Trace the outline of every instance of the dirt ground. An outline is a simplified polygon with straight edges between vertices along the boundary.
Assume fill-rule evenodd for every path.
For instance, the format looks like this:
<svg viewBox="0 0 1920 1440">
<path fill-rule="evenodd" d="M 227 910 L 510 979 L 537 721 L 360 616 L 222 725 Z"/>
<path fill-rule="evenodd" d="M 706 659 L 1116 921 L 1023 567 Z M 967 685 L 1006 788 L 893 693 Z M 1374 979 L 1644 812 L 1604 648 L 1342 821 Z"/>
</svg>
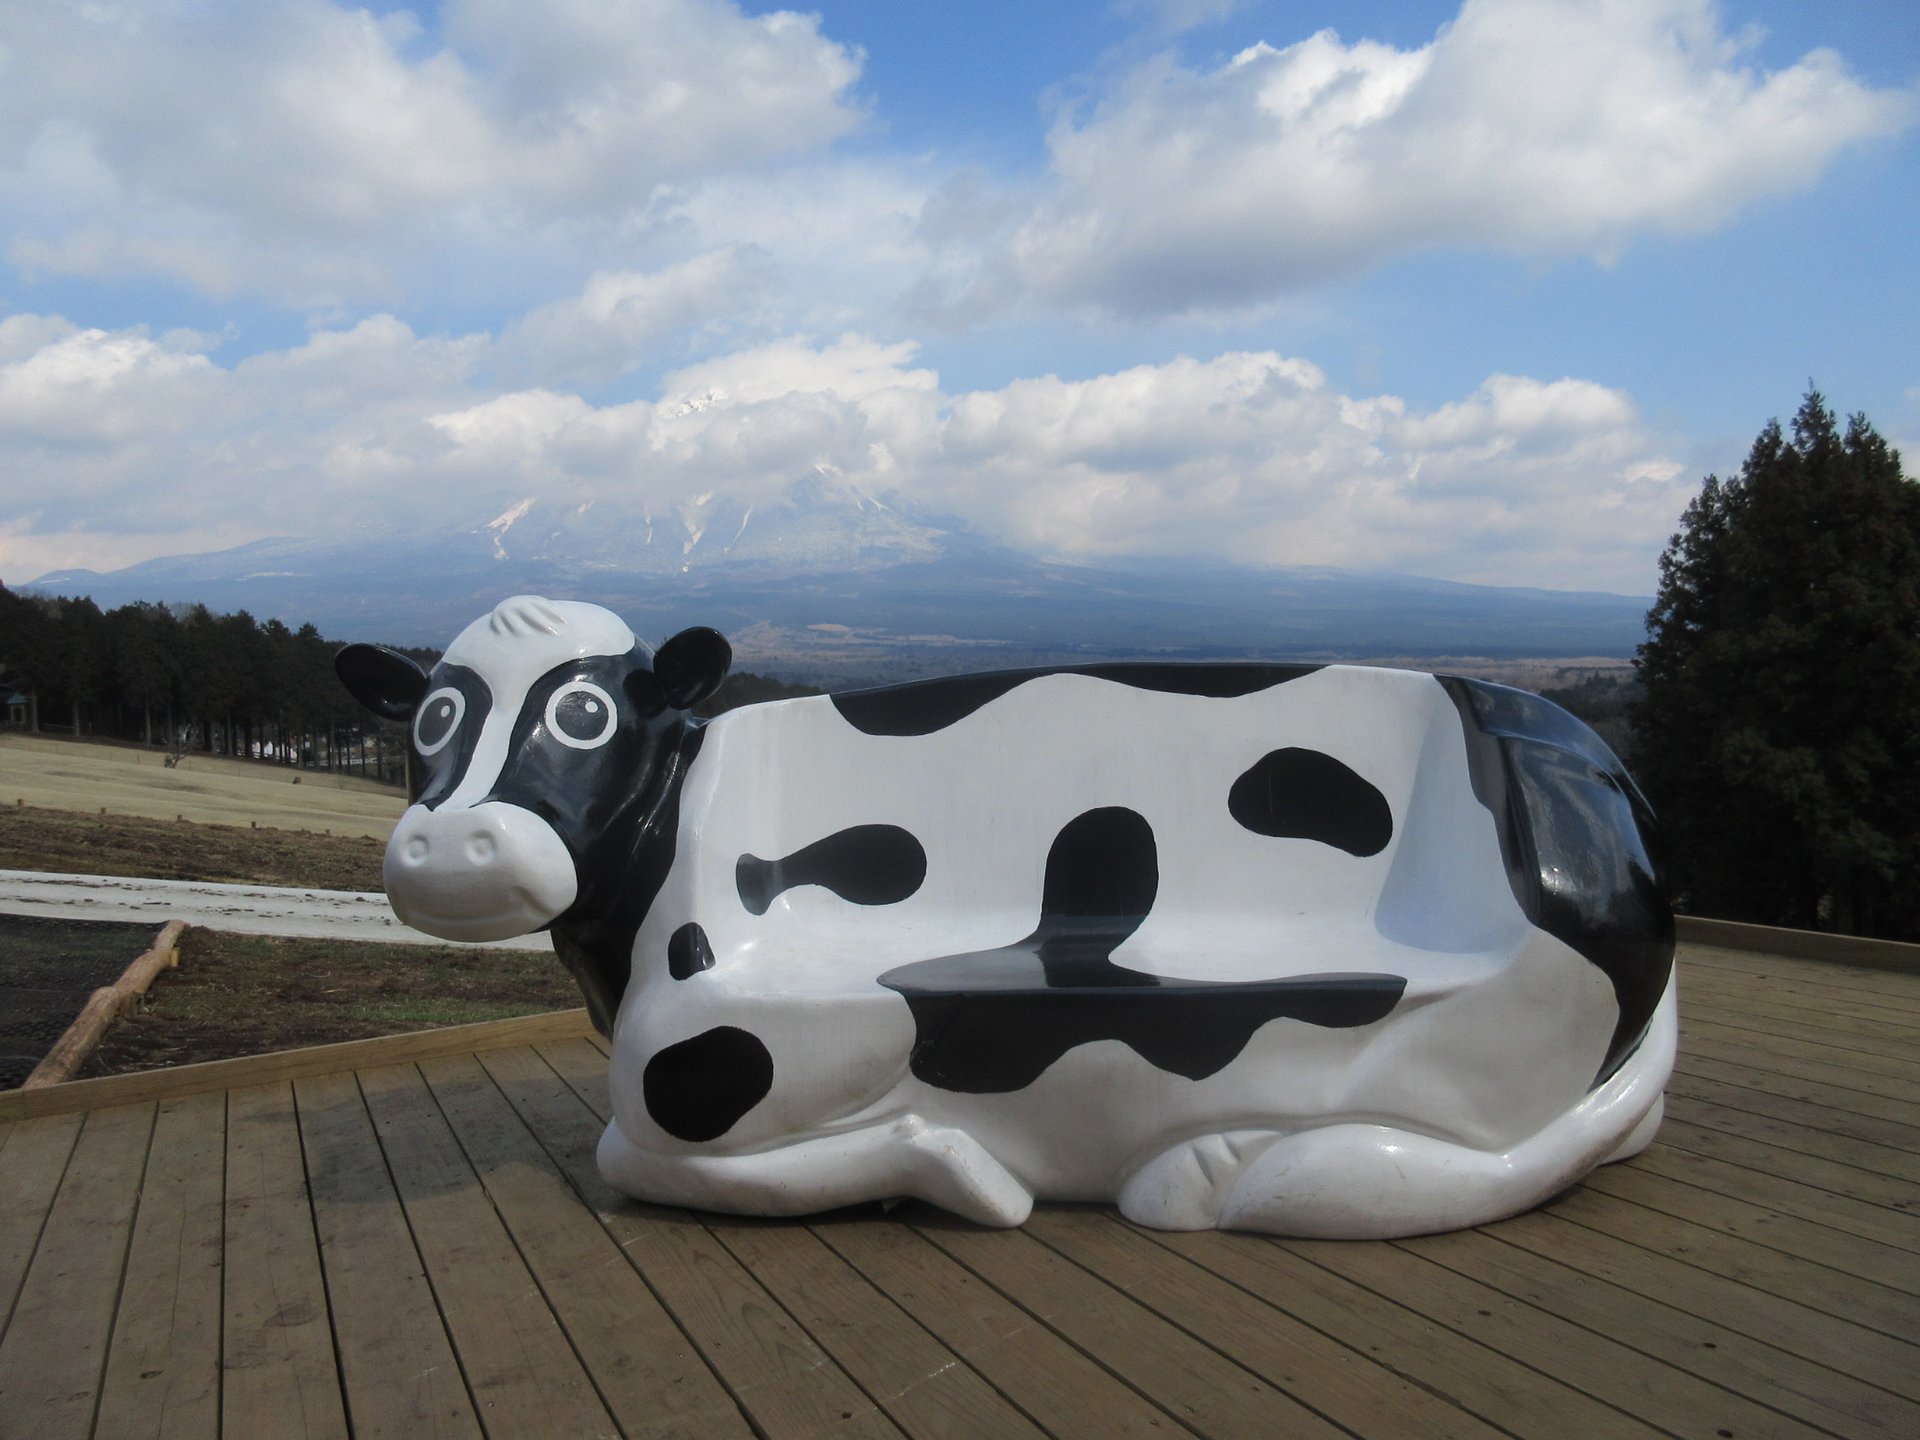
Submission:
<svg viewBox="0 0 1920 1440">
<path fill-rule="evenodd" d="M 397 792 L 354 781 L 329 786 L 331 777 L 304 775 L 298 788 L 280 767 L 188 757 L 179 770 L 163 767 L 159 753 L 15 736 L 0 737 L 0 868 L 379 892 L 384 839 L 404 802 Z M 99 1075 L 576 1007 L 582 1002 L 569 976 L 551 955 L 451 946 L 379 945 L 236 935 L 194 927 L 182 938 L 180 967 L 162 973 L 139 1012 L 115 1026 L 83 1075 Z M 63 923 L 67 938 L 53 945 L 49 963 L 67 954 L 82 1001 L 91 985 L 107 983 L 151 943 L 152 927 L 105 927 L 89 922 Z M 104 978 L 79 977 L 79 968 L 97 962 L 98 931 L 126 928 L 125 954 Z"/>
<path fill-rule="evenodd" d="M 218 883 L 246 883 L 368 892 L 381 890 L 382 839 L 135 817 L 97 815 L 28 806 L 0 806 L 0 869 L 145 877 Z"/>
<path fill-rule="evenodd" d="M 191 927 L 181 935 L 179 967 L 163 973 L 137 1011 L 112 1028 L 80 1076 L 104 1075 L 577 1007 L 582 1001 L 568 974 L 550 955 L 456 947 L 392 946 L 229 934 Z"/>
</svg>

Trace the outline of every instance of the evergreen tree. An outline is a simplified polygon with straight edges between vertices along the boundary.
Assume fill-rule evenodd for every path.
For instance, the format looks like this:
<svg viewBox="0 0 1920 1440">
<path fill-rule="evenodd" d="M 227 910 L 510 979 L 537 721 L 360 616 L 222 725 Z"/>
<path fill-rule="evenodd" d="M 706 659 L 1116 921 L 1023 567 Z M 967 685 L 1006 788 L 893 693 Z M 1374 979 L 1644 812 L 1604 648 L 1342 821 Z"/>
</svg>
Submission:
<svg viewBox="0 0 1920 1440">
<path fill-rule="evenodd" d="M 1662 557 L 1660 586 L 1636 664 L 1646 692 L 1636 714 L 1636 771 L 1662 817 L 1680 906 L 1696 914 L 1920 940 L 1920 487 L 1902 475 L 1899 455 L 1858 415 L 1842 434 L 1820 394 L 1810 391 L 1793 421 L 1791 441 L 1774 422 L 1762 430 L 1737 478 L 1708 477 Z"/>
</svg>

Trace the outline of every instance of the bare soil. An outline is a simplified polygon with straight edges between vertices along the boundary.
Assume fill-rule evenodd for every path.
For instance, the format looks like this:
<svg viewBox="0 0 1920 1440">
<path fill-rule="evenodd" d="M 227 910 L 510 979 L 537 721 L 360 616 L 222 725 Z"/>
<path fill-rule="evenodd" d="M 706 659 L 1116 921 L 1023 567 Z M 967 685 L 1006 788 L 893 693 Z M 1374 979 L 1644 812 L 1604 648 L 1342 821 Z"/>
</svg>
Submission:
<svg viewBox="0 0 1920 1440">
<path fill-rule="evenodd" d="M 181 938 L 179 967 L 162 973 L 139 1011 L 115 1025 L 82 1075 L 112 1074 L 575 1007 L 582 1001 L 570 978 L 552 955 L 454 946 L 385 945 L 230 934 L 192 927 Z M 379 892 L 383 842 L 374 838 L 9 806 L 0 807 L 0 868 Z M 76 1010 L 93 985 L 108 983 L 152 941 L 152 927 L 49 921 L 60 933 L 45 946 L 53 970 L 73 970 Z M 79 974 L 99 947 L 101 930 L 128 932 L 116 942 L 125 953 L 101 976 Z M 71 1018 L 70 1013 L 41 1037 L 36 1059 Z"/>
<path fill-rule="evenodd" d="M 582 1001 L 566 971 L 549 955 L 488 949 L 365 944 L 234 934 L 190 927 L 181 935 L 179 967 L 161 974 L 138 1011 L 115 1025 L 81 1073 L 84 1078 L 572 1008 Z"/>
<path fill-rule="evenodd" d="M 217 883 L 246 883 L 370 892 L 381 890 L 382 840 L 372 838 L 125 816 L 104 816 L 30 806 L 0 807 L 0 869 L 144 877 Z"/>
</svg>

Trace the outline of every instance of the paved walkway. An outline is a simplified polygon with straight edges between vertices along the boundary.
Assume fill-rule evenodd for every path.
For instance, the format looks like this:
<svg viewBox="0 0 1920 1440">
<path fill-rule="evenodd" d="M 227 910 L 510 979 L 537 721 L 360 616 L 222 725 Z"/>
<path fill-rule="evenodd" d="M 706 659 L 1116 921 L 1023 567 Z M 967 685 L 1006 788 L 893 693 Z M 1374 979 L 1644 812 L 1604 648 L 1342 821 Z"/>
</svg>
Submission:
<svg viewBox="0 0 1920 1440">
<path fill-rule="evenodd" d="M 29 916 L 100 921 L 137 921 L 157 927 L 172 919 L 232 932 L 393 943 L 444 944 L 450 943 L 399 923 L 383 894 L 105 876 L 0 870 L 0 912 Z M 544 933 L 498 943 L 502 948 L 552 950 L 551 939 Z"/>
</svg>

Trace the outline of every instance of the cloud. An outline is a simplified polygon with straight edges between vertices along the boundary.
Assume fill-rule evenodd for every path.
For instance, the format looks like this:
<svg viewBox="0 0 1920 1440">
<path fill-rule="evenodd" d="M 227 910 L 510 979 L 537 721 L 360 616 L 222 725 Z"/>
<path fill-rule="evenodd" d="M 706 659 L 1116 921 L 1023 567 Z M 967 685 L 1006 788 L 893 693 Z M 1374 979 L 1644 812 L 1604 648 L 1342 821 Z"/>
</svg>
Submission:
<svg viewBox="0 0 1920 1440">
<path fill-rule="evenodd" d="M 507 327 L 503 335 L 499 363 L 509 371 L 535 377 L 544 383 L 595 386 L 629 373 L 641 364 L 648 344 L 691 327 L 736 323 L 751 313 L 754 294 L 766 291 L 771 279 L 770 257 L 757 247 L 736 245 L 708 252 L 652 272 L 625 270 L 595 272 L 578 295 L 536 308 Z"/>
<path fill-rule="evenodd" d="M 611 516 L 697 508 L 711 495 L 748 505 L 780 496 L 797 480 L 821 476 L 961 519 L 983 535 L 1061 556 L 1221 556 L 1242 562 L 1384 569 L 1495 583 L 1649 591 L 1659 550 L 1694 487 L 1623 393 L 1584 380 L 1494 376 L 1457 401 L 1422 412 L 1391 395 L 1343 395 L 1314 364 L 1266 351 L 1168 360 L 1077 380 L 1040 376 L 949 394 L 912 345 L 853 333 L 825 343 L 797 337 L 741 348 L 669 374 L 653 399 L 598 405 L 562 389 L 489 387 L 489 338 L 426 339 L 386 316 L 225 367 L 204 338 L 81 330 L 45 316 L 0 321 L 0 470 L 19 478 L 19 519 L 0 538 L 0 575 L 19 582 L 53 563 L 126 563 L 149 535 L 157 555 L 279 534 L 345 534 L 358 516 L 406 530 L 478 525 L 521 500 L 608 501 Z"/>
<path fill-rule="evenodd" d="M 820 35 L 817 17 L 784 12 L 747 16 L 730 0 L 561 0 L 533 7 L 504 0 L 446 0 L 432 36 L 405 10 L 381 16 L 328 0 L 236 0 L 189 6 L 19 0 L 0 17 L 0 210 L 17 217 L 8 241 L 13 262 L 32 271 L 89 276 L 164 275 L 214 295 L 246 290 L 304 305 L 376 294 L 425 252 L 554 243 L 552 227 L 617 228 L 662 186 L 804 153 L 849 132 L 862 118 L 847 98 L 862 57 Z"/>
<path fill-rule="evenodd" d="M 1832 51 L 1815 50 L 1787 69 L 1764 74 L 1746 62 L 1741 41 L 1721 33 L 1710 0 L 1467 0 L 1457 19 L 1417 51 L 1323 32 L 1283 48 L 1256 43 L 1213 69 L 1191 69 L 1167 55 L 1123 74 L 1088 113 L 1064 113 L 1051 132 L 1047 195 L 984 248 L 957 237 L 952 244 L 976 257 L 977 274 L 953 303 L 965 311 L 1036 299 L 1141 315 L 1236 307 L 1365 270 L 1403 253 L 1447 247 L 1487 247 L 1524 255 L 1613 257 L 1646 232 L 1691 233 L 1722 225 L 1758 201 L 1807 188 L 1840 149 L 1912 123 L 1914 95 L 1863 86 Z"/>
</svg>

